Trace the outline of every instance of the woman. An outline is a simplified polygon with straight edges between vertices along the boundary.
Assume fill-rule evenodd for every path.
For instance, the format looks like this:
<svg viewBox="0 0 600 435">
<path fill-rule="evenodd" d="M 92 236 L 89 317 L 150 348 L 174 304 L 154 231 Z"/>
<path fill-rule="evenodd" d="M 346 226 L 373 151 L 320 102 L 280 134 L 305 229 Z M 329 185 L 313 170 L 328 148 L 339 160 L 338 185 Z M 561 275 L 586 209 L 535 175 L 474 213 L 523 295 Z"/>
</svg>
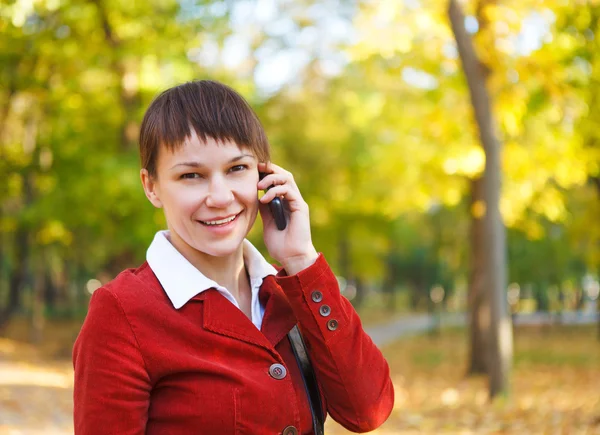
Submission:
<svg viewBox="0 0 600 435">
<path fill-rule="evenodd" d="M 157 96 L 145 114 L 140 133 L 141 179 L 148 201 L 164 210 L 168 229 L 157 233 L 147 252 L 147 261 L 137 269 L 128 269 L 93 294 L 85 322 L 74 345 L 73 358 L 75 371 L 74 414 L 75 434 L 313 434 L 313 420 L 304 383 L 287 334 L 298 323 L 305 341 L 320 392 L 323 410 L 348 429 L 357 432 L 371 431 L 384 422 L 393 407 L 393 389 L 386 360 L 362 329 L 357 313 L 340 293 L 334 274 L 312 244 L 308 209 L 291 174 L 269 161 L 269 145 L 259 120 L 244 99 L 233 90 L 215 81 L 197 81 L 174 87 Z M 270 255 L 283 267 L 278 271 L 245 239 L 260 211 L 264 229 L 264 240 Z M 285 198 L 288 223 L 284 230 L 278 230 L 267 204 L 276 197 Z M 270 189 L 258 200 L 258 190 Z"/>
</svg>

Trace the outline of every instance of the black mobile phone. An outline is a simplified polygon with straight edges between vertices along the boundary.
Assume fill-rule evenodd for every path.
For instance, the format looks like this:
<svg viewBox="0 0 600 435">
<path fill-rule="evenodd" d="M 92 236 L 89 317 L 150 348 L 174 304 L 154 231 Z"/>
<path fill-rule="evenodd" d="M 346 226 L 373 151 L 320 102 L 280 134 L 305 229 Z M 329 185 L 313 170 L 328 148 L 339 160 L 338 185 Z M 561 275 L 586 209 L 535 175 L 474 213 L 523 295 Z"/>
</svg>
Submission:
<svg viewBox="0 0 600 435">
<path fill-rule="evenodd" d="M 282 199 L 278 197 L 276 197 L 269 202 L 269 206 L 271 213 L 273 216 L 278 230 L 283 230 L 287 227 L 287 222 L 284 211 L 284 205 Z M 261 180 L 267 175 L 264 173 L 258 173 Z M 270 186 L 265 190 L 267 191 L 274 186 Z"/>
</svg>

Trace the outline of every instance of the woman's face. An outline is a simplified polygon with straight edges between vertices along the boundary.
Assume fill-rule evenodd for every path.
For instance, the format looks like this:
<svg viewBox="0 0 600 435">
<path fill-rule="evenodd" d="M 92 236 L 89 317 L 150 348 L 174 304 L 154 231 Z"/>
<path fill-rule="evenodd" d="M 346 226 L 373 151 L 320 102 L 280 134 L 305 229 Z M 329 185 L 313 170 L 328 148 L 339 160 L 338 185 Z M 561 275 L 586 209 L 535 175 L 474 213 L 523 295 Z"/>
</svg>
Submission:
<svg viewBox="0 0 600 435">
<path fill-rule="evenodd" d="M 161 147 L 156 166 L 156 177 L 149 177 L 147 170 L 142 170 L 142 180 L 146 194 L 151 202 L 157 207 L 163 207 L 173 245 L 185 256 L 195 254 L 191 249 L 213 256 L 227 256 L 237 251 L 254 223 L 258 212 L 257 185 L 258 181 L 257 160 L 253 153 L 246 148 L 240 148 L 233 142 L 218 143 L 213 139 L 208 138 L 206 143 L 200 141 L 193 131 L 191 137 L 180 147 L 173 152 Z"/>
</svg>

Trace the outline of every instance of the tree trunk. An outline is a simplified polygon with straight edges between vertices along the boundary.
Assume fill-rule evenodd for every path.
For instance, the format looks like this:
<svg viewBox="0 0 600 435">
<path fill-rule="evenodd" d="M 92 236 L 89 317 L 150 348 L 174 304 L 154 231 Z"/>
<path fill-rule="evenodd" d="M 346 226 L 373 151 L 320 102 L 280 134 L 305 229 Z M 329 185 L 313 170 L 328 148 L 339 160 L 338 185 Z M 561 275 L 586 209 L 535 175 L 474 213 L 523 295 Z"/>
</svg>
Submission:
<svg viewBox="0 0 600 435">
<path fill-rule="evenodd" d="M 489 374 L 489 368 L 490 301 L 485 288 L 485 273 L 483 260 L 485 253 L 485 242 L 482 216 L 479 214 L 480 206 L 484 203 L 483 192 L 483 181 L 481 177 L 471 180 L 470 227 L 470 268 L 468 298 L 470 337 L 470 358 L 468 374 Z"/>
<path fill-rule="evenodd" d="M 15 268 L 11 271 L 9 281 L 9 291 L 7 304 L 0 312 L 0 331 L 4 331 L 13 315 L 20 307 L 21 299 L 20 297 L 26 281 L 28 270 L 29 244 L 28 237 L 28 230 L 21 225 L 17 230 L 14 241 L 15 245 Z"/>
<path fill-rule="evenodd" d="M 5 288 L 5 246 L 4 241 L 5 239 L 3 231 L 0 228 L 0 302 L 4 294 Z M 0 222 L 2 219 L 2 204 L 0 204 Z M 1 302 L 0 305 L 1 307 Z"/>
<path fill-rule="evenodd" d="M 598 196 L 599 201 L 600 199 L 600 176 L 596 177 L 591 177 L 593 183 L 596 188 L 596 192 Z M 600 297 L 598 297 L 597 300 L 597 310 L 598 330 L 598 339 L 600 342 Z M 600 267 L 598 270 L 598 276 L 600 280 Z"/>
<path fill-rule="evenodd" d="M 339 232 L 339 240 L 338 244 L 339 250 L 339 265 L 341 273 L 348 285 L 355 285 L 356 293 L 351 301 L 354 307 L 358 307 L 362 301 L 358 293 L 359 291 L 354 282 L 354 276 L 351 269 L 351 255 L 350 250 L 351 248 L 346 225 L 342 225 Z"/>
<path fill-rule="evenodd" d="M 388 307 L 395 310 L 395 301 L 393 296 L 394 292 L 394 288 L 396 280 L 396 276 L 395 265 L 393 259 L 395 254 L 395 250 L 392 242 L 392 246 L 385 260 L 385 269 L 386 267 L 385 278 L 382 287 L 382 292 L 385 296 L 385 300 Z"/>
<path fill-rule="evenodd" d="M 363 280 L 359 277 L 358 276 L 355 280 L 356 295 L 354 301 L 353 300 L 354 304 L 355 307 L 359 307 L 363 304 L 365 297 L 365 288 Z"/>
<path fill-rule="evenodd" d="M 464 24 L 464 15 L 456 0 L 450 0 L 448 13 L 466 78 L 480 139 L 486 156 L 485 170 L 483 176 L 483 189 L 485 201 L 485 209 L 483 217 L 484 238 L 486 245 L 484 258 L 485 286 L 490 298 L 490 342 L 489 393 L 492 398 L 500 394 L 507 394 L 509 389 L 509 378 L 512 356 L 512 328 L 506 300 L 506 274 L 507 270 L 506 249 L 506 234 L 499 208 L 501 185 L 501 145 L 496 136 L 489 93 L 486 87 L 486 73 L 474 50 L 471 38 L 467 33 Z"/>
<path fill-rule="evenodd" d="M 136 117 L 135 108 L 140 106 L 140 97 L 135 79 L 137 66 L 128 65 L 125 61 L 119 59 L 119 53 L 122 47 L 122 42 L 114 31 L 109 19 L 108 13 L 109 9 L 104 0 L 91 0 L 96 5 L 99 15 L 105 40 L 112 50 L 111 68 L 119 80 L 119 96 L 122 112 L 122 120 L 120 128 L 120 140 L 122 149 L 129 150 L 136 146 L 137 139 L 138 127 L 134 117 Z"/>
<path fill-rule="evenodd" d="M 30 230 L 26 223 L 20 222 L 17 227 L 13 241 L 14 245 L 15 259 L 15 265 L 9 273 L 9 292 L 7 305 L 0 310 L 0 333 L 4 331 L 13 315 L 17 312 L 21 304 L 21 294 L 28 278 L 31 246 L 29 238 Z M 24 207 L 28 207 L 33 201 L 34 190 L 31 173 L 26 172 L 24 176 L 23 193 L 23 199 Z"/>
<path fill-rule="evenodd" d="M 35 261 L 35 270 L 32 297 L 32 305 L 30 331 L 30 341 L 34 344 L 38 344 L 42 342 L 43 338 L 43 332 L 45 324 L 45 317 L 44 312 L 45 306 L 44 299 L 45 275 L 44 258 L 43 255 Z"/>
<path fill-rule="evenodd" d="M 44 274 L 43 296 L 44 302 L 44 306 L 48 308 L 50 312 L 56 311 L 57 306 L 57 300 L 59 297 L 59 289 L 53 278 L 50 270 L 46 270 Z"/>
</svg>

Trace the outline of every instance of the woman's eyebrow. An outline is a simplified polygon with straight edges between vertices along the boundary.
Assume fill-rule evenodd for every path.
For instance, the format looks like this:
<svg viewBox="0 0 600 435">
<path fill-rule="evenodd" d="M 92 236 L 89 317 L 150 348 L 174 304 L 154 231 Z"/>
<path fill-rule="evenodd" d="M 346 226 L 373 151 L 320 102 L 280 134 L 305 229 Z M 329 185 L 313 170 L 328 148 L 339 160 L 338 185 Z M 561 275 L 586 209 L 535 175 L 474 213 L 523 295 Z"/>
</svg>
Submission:
<svg viewBox="0 0 600 435">
<path fill-rule="evenodd" d="M 189 161 L 187 162 L 181 162 L 176 164 L 169 169 L 173 169 L 180 166 L 199 168 L 205 167 L 206 165 L 200 162 L 194 161 Z M 236 162 L 245 158 L 254 158 L 254 156 L 250 154 L 241 154 L 241 155 L 234 157 L 227 162 L 227 164 L 230 164 Z"/>
</svg>

